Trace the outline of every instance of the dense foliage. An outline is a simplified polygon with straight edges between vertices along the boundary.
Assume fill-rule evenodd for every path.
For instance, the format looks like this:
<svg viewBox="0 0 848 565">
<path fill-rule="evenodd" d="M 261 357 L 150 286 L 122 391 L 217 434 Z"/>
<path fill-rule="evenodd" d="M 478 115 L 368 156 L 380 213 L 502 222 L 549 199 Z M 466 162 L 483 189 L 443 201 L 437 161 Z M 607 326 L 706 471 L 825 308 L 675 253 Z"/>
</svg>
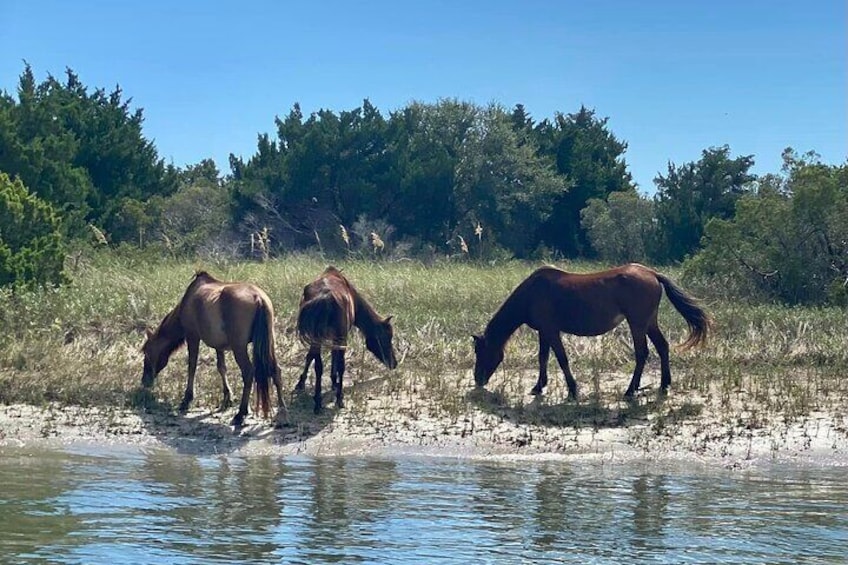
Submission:
<svg viewBox="0 0 848 565">
<path fill-rule="evenodd" d="M 73 238 L 86 233 L 86 223 L 92 223 L 106 230 L 114 241 L 134 240 L 137 236 L 141 205 L 152 196 L 170 194 L 176 187 L 176 171 L 159 159 L 154 145 L 142 135 L 142 110 L 132 111 L 120 88 L 108 93 L 101 88 L 89 93 L 76 74 L 68 68 L 64 83 L 51 76 L 37 85 L 32 70 L 28 64 L 20 76 L 17 99 L 4 92 L 0 98 L 0 169 L 19 179 L 62 213 L 64 231 Z"/>
<path fill-rule="evenodd" d="M 327 254 L 474 258 L 590 257 L 607 262 L 643 261 L 655 264 L 686 262 L 688 273 L 721 278 L 726 289 L 791 302 L 819 302 L 844 297 L 848 275 L 845 166 L 831 166 L 786 152 L 787 165 L 781 174 L 754 176 L 754 156 L 733 156 L 728 146 L 706 148 L 695 162 L 668 165 L 668 172 L 655 177 L 656 196 L 640 194 L 626 166 L 627 144 L 612 133 L 608 121 L 586 107 L 536 122 L 521 103 L 510 110 L 496 104 L 483 106 L 455 99 L 413 103 L 384 115 L 367 100 L 353 110 L 320 110 L 306 116 L 298 104 L 275 122 L 275 132 L 259 134 L 255 153 L 245 158 L 230 155 L 228 172 L 222 173 L 211 159 L 179 169 L 162 162 L 152 141 L 144 138 L 142 109 L 132 109 L 120 88 L 90 92 L 70 68 L 62 82 L 51 76 L 38 84 L 28 64 L 20 76 L 17 95 L 0 94 L 0 170 L 19 181 L 56 212 L 62 239 L 74 246 L 96 234 L 99 244 L 136 246 L 177 255 L 267 256 L 313 247 Z M 46 233 L 52 233 L 54 220 L 47 221 Z"/>
<path fill-rule="evenodd" d="M 61 283 L 64 256 L 59 229 L 59 220 L 52 207 L 47 203 L 28 191 L 19 179 L 12 180 L 4 173 L 0 172 L 0 285 L 39 283 Z"/>
<path fill-rule="evenodd" d="M 741 294 L 774 297 L 789 303 L 823 303 L 831 300 L 845 304 L 848 300 L 848 165 L 834 166 L 824 165 L 813 153 L 801 157 L 788 150 L 784 155 L 784 175 L 767 175 L 760 179 L 755 190 L 750 191 L 738 200 L 734 217 L 727 219 L 716 218 L 707 223 L 703 250 L 686 265 L 692 273 L 723 278 L 724 284 Z"/>
</svg>

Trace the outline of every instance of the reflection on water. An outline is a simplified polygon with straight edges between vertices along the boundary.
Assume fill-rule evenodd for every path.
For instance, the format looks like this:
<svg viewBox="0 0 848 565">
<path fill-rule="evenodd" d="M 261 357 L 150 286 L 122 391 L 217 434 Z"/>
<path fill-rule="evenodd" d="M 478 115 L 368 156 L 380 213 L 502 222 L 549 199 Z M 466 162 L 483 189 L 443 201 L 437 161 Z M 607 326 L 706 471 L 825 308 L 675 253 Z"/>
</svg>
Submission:
<svg viewBox="0 0 848 565">
<path fill-rule="evenodd" d="M 609 467 L 549 462 L 500 464 L 457 460 L 340 458 L 280 458 L 268 456 L 189 456 L 161 450 L 35 452 L 0 447 L 0 563 L 58 562 L 63 563 L 336 563 L 543 562 L 608 563 L 631 562 L 694 563 L 843 563 L 848 549 L 848 487 L 843 470 L 775 468 L 745 472 L 712 472 L 659 468 L 642 465 Z"/>
</svg>

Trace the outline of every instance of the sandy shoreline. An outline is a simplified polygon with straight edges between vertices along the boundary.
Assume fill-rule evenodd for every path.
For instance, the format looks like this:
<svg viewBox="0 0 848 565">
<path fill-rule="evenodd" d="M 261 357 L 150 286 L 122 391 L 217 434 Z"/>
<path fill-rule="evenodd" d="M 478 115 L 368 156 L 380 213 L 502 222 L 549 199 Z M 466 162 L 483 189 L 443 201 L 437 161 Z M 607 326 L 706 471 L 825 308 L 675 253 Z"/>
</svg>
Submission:
<svg viewBox="0 0 848 565">
<path fill-rule="evenodd" d="M 96 407 L 86 408 L 53 404 L 40 407 L 19 404 L 0 406 L 0 446 L 57 447 L 80 442 L 104 447 L 117 446 L 159 447 L 183 453 L 203 455 L 224 453 L 326 456 L 401 455 L 507 460 L 524 459 L 553 459 L 580 462 L 626 463 L 636 460 L 660 462 L 694 462 L 728 469 L 787 462 L 816 466 L 848 466 L 848 433 L 831 414 L 814 413 L 791 423 L 771 422 L 755 430 L 699 417 L 659 431 L 649 416 L 645 421 L 610 427 L 542 426 L 511 421 L 508 417 L 474 411 L 455 418 L 433 418 L 421 413 L 417 417 L 367 418 L 355 410 L 299 419 L 293 414 L 291 427 L 275 428 L 272 421 L 251 417 L 243 428 L 236 432 L 228 423 L 231 415 L 196 408 L 183 416 L 160 410 L 151 411 Z"/>
</svg>

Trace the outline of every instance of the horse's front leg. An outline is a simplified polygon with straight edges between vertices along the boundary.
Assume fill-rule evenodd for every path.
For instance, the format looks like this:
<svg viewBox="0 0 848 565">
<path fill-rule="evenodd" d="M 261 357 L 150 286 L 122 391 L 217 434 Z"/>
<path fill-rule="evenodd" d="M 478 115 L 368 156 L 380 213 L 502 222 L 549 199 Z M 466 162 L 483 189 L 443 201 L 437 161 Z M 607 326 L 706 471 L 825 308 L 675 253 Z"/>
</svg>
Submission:
<svg viewBox="0 0 848 565">
<path fill-rule="evenodd" d="M 331 377 L 333 381 L 336 394 L 336 408 L 343 408 L 343 377 L 345 369 L 345 349 L 338 349 L 332 351 Z"/>
<path fill-rule="evenodd" d="M 227 372 L 225 356 L 224 350 L 220 349 L 216 349 L 217 361 L 217 368 L 222 380 L 222 389 L 223 399 L 220 408 L 222 412 L 230 408 L 232 404 L 232 393 L 228 383 L 226 374 Z"/>
<path fill-rule="evenodd" d="M 548 383 L 547 368 L 550 350 L 550 345 L 539 331 L 539 374 L 537 382 L 531 390 L 531 395 L 541 395 L 544 388 Z"/>
<path fill-rule="evenodd" d="M 194 387 L 197 364 L 199 352 L 199 339 L 194 337 L 187 337 L 186 340 L 188 352 L 188 376 L 187 383 L 183 398 L 179 406 L 179 412 L 183 413 L 187 412 L 189 406 L 194 398 Z"/>
<path fill-rule="evenodd" d="M 576 382 L 570 370 L 568 359 L 558 331 L 554 336 L 545 336 L 554 351 L 557 360 L 563 372 L 568 389 L 568 398 L 572 400 L 577 400 L 577 387 Z"/>
<path fill-rule="evenodd" d="M 246 345 L 242 347 L 233 347 L 233 352 L 236 362 L 241 370 L 243 382 L 243 388 L 238 411 L 232 421 L 232 425 L 236 427 L 241 427 L 248 412 L 248 408 L 249 398 L 254 379 L 254 373 L 252 364 L 249 357 Z"/>
</svg>

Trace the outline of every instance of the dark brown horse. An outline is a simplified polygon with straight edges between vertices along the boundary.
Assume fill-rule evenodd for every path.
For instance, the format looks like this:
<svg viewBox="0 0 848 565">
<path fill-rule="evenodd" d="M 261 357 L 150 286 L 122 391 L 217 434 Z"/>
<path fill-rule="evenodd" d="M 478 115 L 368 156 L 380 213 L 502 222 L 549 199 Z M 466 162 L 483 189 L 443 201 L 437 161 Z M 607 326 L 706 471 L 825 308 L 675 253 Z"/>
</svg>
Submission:
<svg viewBox="0 0 848 565">
<path fill-rule="evenodd" d="M 295 388 L 296 392 L 304 390 L 310 364 L 314 361 L 315 380 L 314 393 L 314 413 L 320 412 L 322 407 L 321 379 L 323 371 L 321 349 L 325 346 L 331 348 L 331 381 L 336 394 L 336 407 L 343 408 L 343 377 L 345 369 L 345 351 L 349 333 L 354 325 L 361 331 L 365 339 L 367 349 L 388 368 L 393 369 L 398 365 L 392 343 L 393 333 L 390 316 L 382 318 L 337 268 L 329 266 L 319 277 L 304 288 L 299 310 L 297 327 L 300 338 L 309 347 L 303 371 Z"/>
<path fill-rule="evenodd" d="M 243 388 L 239 409 L 232 422 L 234 426 L 241 426 L 247 413 L 251 387 L 255 383 L 258 406 L 267 418 L 269 408 L 269 378 L 273 379 L 277 392 L 277 399 L 282 421 L 287 418 L 281 390 L 280 373 L 274 350 L 274 313 L 271 301 L 263 290 L 249 283 L 219 281 L 204 271 L 199 271 L 194 277 L 177 306 L 167 314 L 155 331 L 148 330 L 147 337 L 142 349 L 144 356 L 142 386 L 151 387 L 158 373 L 164 369 L 174 351 L 186 343 L 188 350 L 188 380 L 184 396 L 179 408 L 182 413 L 186 411 L 194 397 L 194 384 L 200 341 L 213 348 L 217 354 L 217 368 L 223 383 L 223 401 L 221 409 L 225 411 L 231 404 L 231 391 L 226 378 L 225 350 L 231 349 L 242 374 Z M 248 355 L 248 343 L 253 343 L 253 362 Z"/>
<path fill-rule="evenodd" d="M 547 383 L 547 364 L 551 347 L 564 374 L 570 398 L 576 399 L 577 389 L 560 336 L 561 332 L 582 336 L 596 336 L 611 331 L 623 320 L 627 319 L 632 335 L 636 361 L 635 369 L 625 397 L 629 399 L 638 391 L 643 370 L 648 354 L 647 338 L 651 340 L 661 360 L 661 392 L 665 393 L 670 385 L 669 344 L 658 327 L 657 316 L 663 288 L 672 304 L 689 325 L 689 336 L 681 346 L 685 349 L 699 345 L 705 341 L 713 320 L 696 302 L 667 277 L 641 265 L 629 264 L 605 271 L 586 274 L 569 273 L 553 267 L 540 267 L 518 285 L 492 318 L 482 336 L 473 336 L 476 356 L 474 375 L 477 386 L 484 386 L 503 359 L 505 344 L 520 325 L 526 324 L 539 333 L 539 378 L 530 393 L 540 395 Z"/>
</svg>

